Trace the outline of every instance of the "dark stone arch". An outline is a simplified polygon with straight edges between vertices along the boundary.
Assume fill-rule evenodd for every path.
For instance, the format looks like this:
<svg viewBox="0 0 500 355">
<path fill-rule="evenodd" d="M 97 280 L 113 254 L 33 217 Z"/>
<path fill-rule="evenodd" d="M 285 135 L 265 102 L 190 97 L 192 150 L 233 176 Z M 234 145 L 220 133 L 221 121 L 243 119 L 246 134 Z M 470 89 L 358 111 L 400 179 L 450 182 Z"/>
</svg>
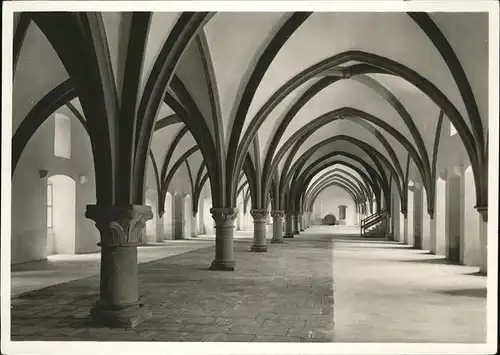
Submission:
<svg viewBox="0 0 500 355">
<path fill-rule="evenodd" d="M 207 172 L 206 172 L 200 180 L 200 182 L 197 186 L 196 184 L 195 192 L 193 200 L 196 203 L 197 207 L 198 208 L 200 196 L 201 196 L 202 189 L 209 177 Z"/>
<path fill-rule="evenodd" d="M 204 12 L 196 12 L 192 13 L 182 13 L 171 30 L 154 63 L 149 76 L 144 87 L 143 93 L 137 108 L 136 122 L 137 128 L 135 132 L 135 144 L 137 148 L 135 157 L 134 174 L 136 180 L 140 181 L 144 180 L 146 167 L 145 160 L 145 155 L 150 146 L 155 119 L 159 111 L 161 103 L 165 98 L 169 85 L 174 90 L 174 73 L 176 66 L 185 50 L 194 39 L 213 14 Z M 195 138 L 201 149 L 205 149 L 198 141 L 194 133 L 195 131 L 187 121 L 183 119 Z M 180 88 L 181 95 L 176 92 L 177 97 L 186 97 L 185 92 L 185 88 Z M 190 115 L 197 115 L 192 111 L 192 107 L 185 107 Z M 142 191 L 138 191 L 136 195 L 142 195 Z M 179 90 L 179 84 L 175 87 Z M 138 183 L 139 186 L 144 186 Z"/>
<path fill-rule="evenodd" d="M 443 120 L 443 113 L 441 110 L 439 115 L 436 129 L 433 149 L 432 156 L 432 164 L 431 179 L 432 183 L 430 186 L 430 191 L 431 191 L 430 195 L 434 203 L 436 186 L 437 168 L 437 163 L 440 139 Z M 435 207 L 435 203 L 429 204 L 431 198 L 427 198 L 427 202 L 428 212 L 432 219 L 434 218 Z"/>
<path fill-rule="evenodd" d="M 28 14 L 24 12 L 21 12 L 17 21 L 15 21 L 14 26 L 13 49 L 13 79 L 16 72 L 17 64 L 21 51 L 24 41 L 26 35 L 28 30 L 31 23 L 31 20 Z"/>
<path fill-rule="evenodd" d="M 421 174 L 422 174 L 426 182 L 430 181 L 426 178 L 430 175 L 430 167 L 425 165 L 416 151 L 408 140 L 399 132 L 377 117 L 363 111 L 348 107 L 344 107 L 325 113 L 311 121 L 290 137 L 283 145 L 278 152 L 273 160 L 272 164 L 267 167 L 271 170 L 264 170 L 263 175 L 263 193 L 265 194 L 268 188 L 270 174 L 277 166 L 282 158 L 294 143 L 298 142 L 294 149 L 296 151 L 302 142 L 303 142 L 318 129 L 327 124 L 340 119 L 344 115 L 351 115 L 365 120 L 376 125 L 389 132 L 407 151 L 411 152 L 412 158 L 414 158 Z M 381 134 L 374 134 L 388 152 L 398 172 L 402 177 L 402 169 L 396 156 L 390 145 Z M 359 124 L 361 122 L 354 122 Z M 289 157 L 293 154 L 292 152 Z"/>
<path fill-rule="evenodd" d="M 195 187 L 191 170 L 188 159 L 187 158 L 184 160 L 187 170 L 191 188 L 191 194 L 194 198 Z M 194 215 L 198 212 L 197 205 L 197 204 L 192 203 L 192 210 Z"/>
<path fill-rule="evenodd" d="M 149 157 L 151 161 L 153 169 L 155 181 L 158 193 L 161 191 L 162 183 L 160 180 L 158 166 L 156 160 L 151 150 L 149 153 Z M 159 197 L 158 200 L 159 202 Z M 160 210 L 159 208 L 158 211 Z"/>
<path fill-rule="evenodd" d="M 174 114 L 167 116 L 160 119 L 156 121 L 154 128 L 155 132 L 169 126 L 170 125 L 183 122 L 177 114 Z"/>
<path fill-rule="evenodd" d="M 112 175 L 113 164 L 110 140 L 111 134 L 109 124 L 102 125 L 102 117 L 108 118 L 108 109 L 112 115 L 116 108 L 106 106 L 102 99 L 95 101 L 95 96 L 102 98 L 110 96 L 111 106 L 116 103 L 111 92 L 106 78 L 102 78 L 96 63 L 100 60 L 106 63 L 105 52 L 99 57 L 94 47 L 89 45 L 85 35 L 90 36 L 90 27 L 82 28 L 79 23 L 89 23 L 88 14 L 84 13 L 34 13 L 28 14 L 44 34 L 46 38 L 53 48 L 70 77 L 67 82 L 71 81 L 71 85 L 75 87 L 80 99 L 85 116 L 88 120 L 89 132 L 92 144 L 100 146 L 99 152 L 100 158 L 107 159 L 108 167 L 102 172 L 107 171 L 106 178 L 108 187 L 113 186 Z M 96 164 L 96 179 L 100 174 L 100 164 Z M 97 127 L 95 116 L 100 118 L 99 127 Z M 105 197 L 111 201 L 115 198 L 109 195 Z M 103 142 L 97 142 L 95 138 L 102 138 Z M 61 33 L 60 28 L 66 28 Z M 107 194 L 113 193 L 107 190 Z M 100 132 L 96 131 L 100 128 Z"/>
<path fill-rule="evenodd" d="M 329 187 L 332 186 L 337 186 L 345 190 L 352 198 L 356 205 L 357 203 L 357 196 L 345 185 L 338 181 L 330 181 L 316 190 L 311 195 L 306 197 L 307 198 L 306 202 L 305 202 L 308 209 L 308 210 L 312 210 L 312 206 L 313 206 L 315 201 L 321 193 L 323 191 Z"/>
<path fill-rule="evenodd" d="M 251 159 L 249 154 L 247 154 L 245 161 L 246 159 L 246 161 L 243 167 L 244 169 L 245 174 L 247 178 L 250 194 L 252 201 L 252 208 L 254 208 L 256 199 L 257 191 L 256 185 L 257 181 L 257 176 L 256 174 L 255 167 Z"/>
<path fill-rule="evenodd" d="M 316 176 L 327 167 L 337 165 L 343 165 L 349 167 L 354 167 L 355 172 L 357 172 L 363 181 L 356 178 L 359 185 L 362 186 L 366 196 L 371 198 L 375 193 L 376 189 L 373 184 L 373 183 L 369 177 L 359 169 L 353 165 L 346 162 L 340 161 L 334 161 L 324 165 L 309 173 L 305 174 L 301 174 L 298 181 L 302 186 L 309 186 L 310 182 L 314 176 Z M 340 171 L 347 173 L 344 169 L 337 169 Z M 328 172 L 323 175 L 323 176 L 327 176 Z M 349 173 L 348 177 L 349 176 L 353 175 Z M 301 193 L 304 195 L 305 191 Z"/>
<path fill-rule="evenodd" d="M 350 61 L 357 61 L 377 67 L 376 71 L 399 76 L 412 84 L 418 88 L 436 104 L 441 108 L 456 128 L 460 136 L 471 161 L 471 165 L 475 167 L 478 180 L 481 174 L 481 160 L 478 156 L 473 137 L 458 110 L 440 90 L 436 86 L 416 72 L 409 68 L 393 60 L 380 56 L 360 51 L 348 51 L 328 58 L 308 68 L 295 76 L 286 83 L 272 95 L 270 99 L 264 104 L 249 125 L 248 134 L 244 137 L 238 148 L 237 158 L 238 158 L 247 150 L 251 140 L 256 133 L 267 116 L 277 105 L 295 89 L 312 78 L 329 70 L 337 66 Z M 351 75 L 347 70 L 343 76 L 348 77 Z M 242 162 L 237 159 L 237 170 L 238 166 Z"/>
<path fill-rule="evenodd" d="M 396 171 L 390 162 L 379 152 L 375 150 L 369 146 L 367 144 L 352 137 L 343 135 L 338 135 L 322 141 L 318 143 L 307 151 L 300 157 L 297 160 L 293 165 L 285 178 L 285 183 L 291 179 L 294 172 L 299 170 L 300 165 L 305 163 L 314 152 L 320 148 L 338 140 L 342 140 L 353 144 L 363 150 L 373 160 L 376 165 L 383 163 L 390 171 L 394 175 L 398 182 L 398 185 L 401 186 L 401 177 L 398 176 Z M 383 170 L 379 172 L 383 174 L 383 178 L 385 173 L 384 174 Z M 378 163 L 379 160 L 382 163 Z"/>
<path fill-rule="evenodd" d="M 320 186 L 330 181 L 340 181 L 345 185 L 350 188 L 350 190 L 354 193 L 357 198 L 354 203 L 360 203 L 366 200 L 366 196 L 365 196 L 363 191 L 354 183 L 348 179 L 344 176 L 339 174 L 332 174 L 323 178 L 316 182 L 314 186 L 311 186 L 311 189 L 305 192 L 305 196 L 311 194 Z M 295 202 L 298 204 L 300 201 Z"/>
<path fill-rule="evenodd" d="M 350 78 L 370 88 L 391 105 L 399 115 L 408 128 L 415 142 L 416 146 L 424 165 L 429 166 L 430 164 L 427 150 L 421 135 L 415 123 L 413 118 L 400 101 L 391 91 L 374 79 L 367 75 L 359 74 Z"/>
<path fill-rule="evenodd" d="M 75 97 L 76 93 L 71 79 L 67 79 L 44 96 L 40 101 L 35 104 L 26 117 L 21 123 L 13 135 L 12 140 L 12 170 L 11 175 L 13 176 L 18 162 L 25 147 L 33 135 L 46 119 L 67 102 Z M 94 158 L 94 164 L 96 164 L 96 158 Z"/>
<path fill-rule="evenodd" d="M 485 148 L 482 122 L 474 95 L 464 70 L 453 48 L 439 28 L 426 12 L 409 12 L 408 14 L 418 25 L 423 31 L 438 51 L 449 69 L 452 75 L 460 93 L 466 109 L 469 116 L 473 134 L 476 141 L 479 142 L 478 147 Z"/>
<path fill-rule="evenodd" d="M 248 183 L 248 180 L 244 180 L 246 181 L 242 184 L 240 186 L 238 189 L 237 196 L 239 196 L 241 192 L 242 192 L 246 185 L 247 187 Z"/>
<path fill-rule="evenodd" d="M 208 84 L 208 92 L 210 100 L 215 138 L 215 142 L 214 142 L 221 171 L 225 172 L 225 166 L 226 162 L 225 160 L 226 152 L 225 139 L 224 135 L 221 105 L 220 106 L 219 90 L 217 80 L 210 50 L 204 31 L 200 31 L 197 38 L 197 42 L 205 75 L 205 79 Z M 222 179 L 225 179 L 225 174 L 220 175 Z"/>
<path fill-rule="evenodd" d="M 265 160 L 264 177 L 269 169 L 277 146 L 288 125 L 302 107 L 318 93 L 327 87 L 340 81 L 344 78 L 351 78 L 367 86 L 376 92 L 385 100 L 398 112 L 409 129 L 418 147 L 423 160 L 422 164 L 424 173 L 429 164 L 427 153 L 419 132 L 415 125 L 411 116 L 401 103 L 390 91 L 373 79 L 360 73 L 380 70 L 367 65 L 360 64 L 349 67 L 349 74 L 342 77 L 328 77 L 321 79 L 310 87 L 294 104 L 285 115 L 272 139 Z M 380 120 L 387 127 L 391 127 L 390 125 L 386 125 L 384 121 Z M 407 146 L 411 146 L 410 142 Z"/>
<path fill-rule="evenodd" d="M 307 192 L 307 190 L 312 189 L 318 184 L 322 181 L 328 178 L 337 174 L 339 175 L 343 174 L 347 177 L 353 180 L 357 185 L 361 193 L 362 198 L 365 200 L 371 199 L 371 194 L 368 190 L 363 182 L 354 175 L 349 172 L 342 169 L 336 168 L 325 173 L 320 177 L 312 184 L 309 187 L 309 183 L 298 187 L 299 193 L 299 198 L 303 197 Z M 362 181 L 363 179 L 362 175 L 361 177 Z"/>
<path fill-rule="evenodd" d="M 217 159 L 216 147 L 210 136 L 205 133 L 209 131 L 208 126 L 196 104 L 188 91 L 179 79 L 174 76 L 170 85 L 173 91 L 181 103 L 176 100 L 168 92 L 165 98 L 166 102 L 182 120 L 188 128 L 199 147 L 203 155 L 211 183 L 211 188 L 214 207 L 220 206 L 223 196 L 221 174 L 222 174 L 221 167 Z"/>
<path fill-rule="evenodd" d="M 312 13 L 297 12 L 292 14 L 286 22 L 282 26 L 271 40 L 259 58 L 253 69 L 247 81 L 232 122 L 230 138 L 228 144 L 228 151 L 226 167 L 226 180 L 228 184 L 228 192 L 227 190 L 228 199 L 227 203 L 231 204 L 234 199 L 231 195 L 235 193 L 233 190 L 233 174 L 241 169 L 241 164 L 238 163 L 238 159 L 243 158 L 243 155 L 237 154 L 241 133 L 245 120 L 247 114 L 254 96 L 262 79 L 278 53 L 283 46 L 290 37 Z M 252 134 L 252 141 L 254 136 Z M 239 168 L 235 166 L 239 165 Z"/>
<path fill-rule="evenodd" d="M 248 202 L 249 202 L 251 198 L 251 194 L 249 188 L 247 191 L 244 199 L 243 212 L 245 215 L 248 211 Z"/>
<path fill-rule="evenodd" d="M 185 152 L 184 152 L 182 156 L 177 160 L 168 173 L 163 181 L 161 192 L 159 199 L 159 211 L 162 215 L 164 212 L 164 206 L 166 198 L 166 195 L 168 191 L 168 187 L 173 177 L 181 165 L 194 153 L 199 150 L 199 146 L 194 146 Z"/>
<path fill-rule="evenodd" d="M 371 166 L 361 158 L 356 155 L 346 152 L 339 151 L 335 151 L 327 154 L 320 158 L 319 158 L 302 171 L 301 176 L 303 176 L 296 179 L 302 179 L 308 171 L 312 170 L 313 167 L 318 165 L 330 158 L 339 155 L 353 160 L 362 165 L 369 175 L 370 175 L 372 183 L 371 185 L 374 192 L 379 191 L 380 187 L 386 190 L 387 186 L 377 170 Z M 332 162 L 328 162 L 316 169 L 319 171 L 332 165 L 336 163 L 336 161 Z M 280 190 L 281 197 L 283 196 L 284 190 Z M 353 164 L 349 166 L 354 167 Z"/>
<path fill-rule="evenodd" d="M 183 126 L 175 136 L 171 144 L 167 147 L 166 152 L 161 171 L 161 175 L 160 176 L 162 181 L 164 181 L 167 173 L 168 166 L 170 162 L 175 150 L 182 139 L 189 130 L 188 130 L 187 126 Z"/>
<path fill-rule="evenodd" d="M 346 177 L 342 175 L 338 174 L 336 174 L 326 177 L 322 180 L 315 186 L 309 191 L 305 192 L 307 196 L 315 191 L 321 186 L 330 181 L 335 181 L 343 183 L 356 197 L 355 203 L 359 203 L 363 201 L 364 201 L 364 196 L 361 190 L 351 181 Z"/>
</svg>

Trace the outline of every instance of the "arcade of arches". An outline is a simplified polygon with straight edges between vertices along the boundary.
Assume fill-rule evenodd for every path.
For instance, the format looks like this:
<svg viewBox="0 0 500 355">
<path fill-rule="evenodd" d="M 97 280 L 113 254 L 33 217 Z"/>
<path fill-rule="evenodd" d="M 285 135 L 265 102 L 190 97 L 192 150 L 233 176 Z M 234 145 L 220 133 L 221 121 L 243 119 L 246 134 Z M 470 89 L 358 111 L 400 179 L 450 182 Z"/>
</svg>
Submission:
<svg viewBox="0 0 500 355">
<path fill-rule="evenodd" d="M 259 335 L 295 339 L 328 341 L 334 312 L 336 326 L 342 328 L 342 310 L 350 306 L 341 288 L 356 280 L 339 274 L 333 313 L 332 263 L 355 263 L 357 254 L 374 264 L 385 262 L 405 270 L 422 270 L 434 283 L 458 278 L 465 288 L 481 290 L 486 285 L 488 200 L 488 13 L 146 13 L 29 13 L 15 13 L 13 47 L 12 217 L 11 256 L 13 277 L 47 259 L 55 268 L 60 257 L 68 262 L 98 254 L 95 276 L 70 277 L 59 284 L 41 284 L 13 298 L 12 337 L 32 340 L 30 314 L 37 310 L 39 323 L 51 318 L 41 308 L 59 300 L 60 318 L 80 319 L 79 314 L 102 327 L 144 329 L 136 336 L 154 340 L 157 329 L 185 340 L 232 340 L 260 339 Z M 461 298 L 448 295 L 439 307 L 465 317 L 464 323 L 485 317 L 483 296 Z M 191 307 L 203 305 L 219 312 L 218 317 L 199 316 L 206 332 L 192 330 L 198 324 L 184 324 Z M 244 325 L 236 323 L 238 306 L 223 301 L 232 297 L 247 310 L 262 307 Z M 77 331 L 53 335 L 68 340 L 98 336 L 98 329 L 80 326 Z M 108 333 L 101 340 L 128 339 L 131 333 Z M 229 333 L 215 338 L 207 329 L 227 328 Z M 161 312 L 175 300 L 183 304 L 167 315 Z M 156 259 L 143 265 L 143 253 L 158 252 Z M 246 275 L 248 284 L 228 285 L 239 281 L 231 275 Z M 439 330 L 462 321 L 447 317 Z M 165 328 L 169 318 L 185 328 Z M 250 323 L 257 331 L 234 331 Z M 287 322 L 291 324 L 283 334 L 273 333 Z M 411 256 L 421 264 L 395 260 Z M 273 310 L 278 299 L 287 311 Z M 464 277 L 463 269 L 478 275 Z M 298 322 L 304 330 L 293 332 Z M 302 293 L 293 304 L 294 292 Z M 460 334 L 476 334 L 464 328 Z M 405 305 L 405 295 L 397 301 Z"/>
</svg>

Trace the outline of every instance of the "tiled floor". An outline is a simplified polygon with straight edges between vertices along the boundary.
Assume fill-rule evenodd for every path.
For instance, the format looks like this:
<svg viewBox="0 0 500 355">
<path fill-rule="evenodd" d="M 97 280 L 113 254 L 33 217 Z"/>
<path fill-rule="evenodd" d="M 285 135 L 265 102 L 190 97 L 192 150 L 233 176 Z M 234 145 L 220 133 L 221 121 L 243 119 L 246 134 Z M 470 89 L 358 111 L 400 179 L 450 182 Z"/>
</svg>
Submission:
<svg viewBox="0 0 500 355">
<path fill-rule="evenodd" d="M 419 250 L 398 243 L 356 240 L 334 236 L 333 242 L 334 254 L 335 302 L 335 342 L 388 342 L 479 343 L 486 342 L 486 277 L 477 274 L 479 268 L 448 264 L 444 257 L 432 255 L 427 251 Z"/>
<path fill-rule="evenodd" d="M 14 297 L 26 292 L 61 283 L 99 274 L 100 270 L 100 253 L 93 253 L 73 255 L 51 255 L 47 260 L 43 260 L 12 265 L 11 270 L 11 295 Z M 138 248 L 138 263 L 144 263 L 174 255 L 176 255 L 213 245 L 213 237 L 208 236 L 200 238 L 183 240 L 171 240 L 146 246 L 142 246 Z"/>
<path fill-rule="evenodd" d="M 331 236 L 316 234 L 308 237 L 298 238 L 278 246 L 272 246 L 267 253 L 250 253 L 251 241 L 246 238 L 238 239 L 235 244 L 237 267 L 235 272 L 208 271 L 208 267 L 214 255 L 214 247 L 208 247 L 139 265 L 143 301 L 149 306 L 154 314 L 150 320 L 131 330 L 114 330 L 90 327 L 86 320 L 90 308 L 98 296 L 99 277 L 95 276 L 57 285 L 22 295 L 12 301 L 12 340 L 87 340 L 216 341 L 331 341 L 333 324 L 333 294 Z"/>
<path fill-rule="evenodd" d="M 141 264 L 139 270 L 143 300 L 154 313 L 150 320 L 131 330 L 114 330 L 89 326 L 86 319 L 90 308 L 97 298 L 99 279 L 96 275 L 26 293 L 12 300 L 12 340 L 171 341 L 259 341 L 412 342 L 484 342 L 485 332 L 486 278 L 475 274 L 477 268 L 447 264 L 439 257 L 395 243 L 360 239 L 354 236 L 356 229 L 345 227 L 314 227 L 282 245 L 270 245 L 267 253 L 250 253 L 251 232 L 238 232 L 235 244 L 236 272 L 219 272 L 206 270 L 214 256 L 213 237 L 203 237 L 195 242 L 201 245 L 195 249 Z M 333 311 L 333 286 L 335 286 L 335 315 Z"/>
</svg>

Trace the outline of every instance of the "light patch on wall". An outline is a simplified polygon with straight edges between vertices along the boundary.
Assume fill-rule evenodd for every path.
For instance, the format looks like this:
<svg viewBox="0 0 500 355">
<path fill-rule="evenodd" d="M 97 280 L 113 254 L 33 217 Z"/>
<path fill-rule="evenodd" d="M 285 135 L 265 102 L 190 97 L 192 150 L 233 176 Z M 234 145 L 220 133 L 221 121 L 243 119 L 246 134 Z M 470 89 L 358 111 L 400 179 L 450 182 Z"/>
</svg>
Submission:
<svg viewBox="0 0 500 355">
<path fill-rule="evenodd" d="M 71 123 L 70 118 L 64 115 L 59 113 L 55 113 L 54 151 L 54 156 L 69 159 L 71 158 Z"/>
<path fill-rule="evenodd" d="M 455 135 L 457 132 L 455 128 L 451 122 L 450 123 L 450 130 L 449 128 L 450 136 L 451 136 Z"/>
</svg>

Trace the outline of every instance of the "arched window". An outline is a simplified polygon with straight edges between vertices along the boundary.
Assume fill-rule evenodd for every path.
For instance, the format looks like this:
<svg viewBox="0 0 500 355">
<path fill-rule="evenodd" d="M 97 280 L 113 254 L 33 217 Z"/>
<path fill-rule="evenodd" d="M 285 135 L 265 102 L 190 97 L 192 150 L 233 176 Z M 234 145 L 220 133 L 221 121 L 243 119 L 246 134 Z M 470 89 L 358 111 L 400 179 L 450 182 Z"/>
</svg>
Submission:
<svg viewBox="0 0 500 355">
<path fill-rule="evenodd" d="M 71 123 L 70 118 L 64 115 L 59 113 L 55 113 L 55 121 L 54 144 L 54 156 L 63 158 L 70 159 L 71 155 Z"/>
</svg>

